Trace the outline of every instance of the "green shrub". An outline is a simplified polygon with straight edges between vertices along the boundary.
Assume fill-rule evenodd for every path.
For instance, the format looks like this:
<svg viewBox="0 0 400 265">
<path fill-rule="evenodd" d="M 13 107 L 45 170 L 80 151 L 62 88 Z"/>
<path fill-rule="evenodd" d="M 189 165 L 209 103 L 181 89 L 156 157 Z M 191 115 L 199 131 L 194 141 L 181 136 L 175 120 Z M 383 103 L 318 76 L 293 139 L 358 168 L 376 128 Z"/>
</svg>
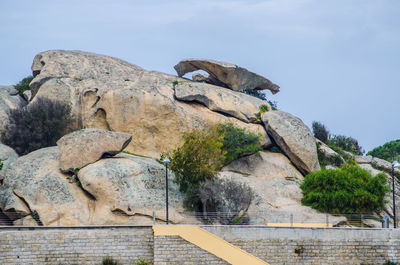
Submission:
<svg viewBox="0 0 400 265">
<path fill-rule="evenodd" d="M 356 155 L 362 155 L 364 152 L 363 148 L 361 147 L 356 139 L 342 135 L 334 135 L 332 136 L 331 136 L 328 142 L 331 146 L 332 145 L 339 147 L 343 150 L 350 152 Z"/>
<path fill-rule="evenodd" d="M 354 165 L 342 165 L 340 168 L 331 170 L 323 170 L 311 173 L 306 176 L 300 187 L 303 193 L 302 204 L 309 206 L 319 211 L 324 212 L 339 214 L 367 213 L 372 212 L 380 212 L 384 205 L 384 196 L 390 190 L 386 185 L 386 174 L 380 173 L 373 178 L 369 172 Z"/>
<path fill-rule="evenodd" d="M 225 165 L 241 157 L 246 155 L 250 155 L 262 150 L 262 148 L 259 142 L 260 136 L 240 128 L 235 127 L 232 123 L 224 123 L 218 125 L 217 128 L 218 134 L 223 137 L 222 144 L 223 142 L 222 149 L 224 152 L 225 156 L 223 161 Z"/>
<path fill-rule="evenodd" d="M 267 100 L 266 95 L 259 90 L 249 89 L 244 89 L 240 91 L 242 92 L 249 95 L 259 98 L 259 99 L 267 101 L 271 106 L 272 110 L 277 110 L 278 106 L 276 101 L 273 101 Z"/>
<path fill-rule="evenodd" d="M 8 115 L 9 123 L 1 137 L 3 143 L 11 147 L 20 155 L 24 155 L 38 149 L 51 146 L 55 146 L 58 139 L 71 130 L 72 119 L 70 114 L 71 112 L 71 107 L 61 102 L 43 98 L 37 100 L 25 107 L 11 110 Z"/>
<path fill-rule="evenodd" d="M 385 261 L 386 262 L 382 265 L 397 265 L 398 263 L 393 262 L 389 260 Z"/>
<path fill-rule="evenodd" d="M 375 148 L 366 154 L 372 156 L 386 160 L 392 162 L 395 160 L 399 161 L 400 159 L 400 139 L 388 142 L 381 146 Z"/>
<path fill-rule="evenodd" d="M 262 149 L 259 143 L 259 136 L 236 127 L 231 123 L 219 124 L 208 130 L 196 130 L 189 132 L 183 133 L 183 145 L 165 155 L 169 156 L 171 160 L 170 168 L 175 174 L 175 181 L 179 186 L 180 190 L 185 193 L 185 199 L 184 203 L 187 208 L 193 210 L 201 208 L 201 202 L 198 195 L 200 183 L 213 179 L 224 164 L 228 164 L 242 156 L 252 154 Z"/>
<path fill-rule="evenodd" d="M 3 167 L 3 163 L 1 159 L 0 160 L 0 169 L 1 171 Z"/>
<path fill-rule="evenodd" d="M 110 257 L 105 257 L 104 259 L 103 257 L 102 264 L 103 265 L 119 265 L 120 263 L 116 260 Z"/>
<path fill-rule="evenodd" d="M 200 182 L 213 178 L 217 174 L 218 170 L 222 167 L 224 159 L 224 152 L 222 151 L 223 141 L 223 136 L 218 131 L 216 127 L 209 130 L 196 130 L 189 132 L 183 133 L 183 145 L 174 150 L 170 153 L 168 155 L 171 159 L 170 169 L 175 172 L 175 181 L 179 186 L 180 191 L 185 192 L 186 196 L 185 205 L 189 208 L 195 207 L 193 200 L 191 200 Z"/>
<path fill-rule="evenodd" d="M 329 137 L 329 132 L 325 126 L 325 125 L 319 122 L 315 121 L 313 121 L 312 124 L 312 128 L 315 139 L 316 138 L 325 143 L 328 141 Z"/>
<path fill-rule="evenodd" d="M 200 184 L 198 191 L 198 195 L 201 202 L 202 202 L 204 218 L 211 222 L 217 221 L 222 224 L 242 224 L 246 220 L 245 215 L 254 197 L 253 193 L 250 187 L 243 183 L 238 183 L 229 179 L 227 180 L 213 179 L 215 180 L 209 180 Z M 207 213 L 212 213 L 211 215 L 207 215 Z"/>
<path fill-rule="evenodd" d="M 33 76 L 30 76 L 23 78 L 19 83 L 14 86 L 17 91 L 18 89 L 19 95 L 20 93 L 21 97 L 26 90 L 30 90 L 29 85 L 31 81 L 32 81 L 34 77 Z"/>
<path fill-rule="evenodd" d="M 142 258 L 138 258 L 140 259 L 137 259 L 133 261 L 133 265 L 152 265 L 153 263 L 149 261 Z"/>
</svg>

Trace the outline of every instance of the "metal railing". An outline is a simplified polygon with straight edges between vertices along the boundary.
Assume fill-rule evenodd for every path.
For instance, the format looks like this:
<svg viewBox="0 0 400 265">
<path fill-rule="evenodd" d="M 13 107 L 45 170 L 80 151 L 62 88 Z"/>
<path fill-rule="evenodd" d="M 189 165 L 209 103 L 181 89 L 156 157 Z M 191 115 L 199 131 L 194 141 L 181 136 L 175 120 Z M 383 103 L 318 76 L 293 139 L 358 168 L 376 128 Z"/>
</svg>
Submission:
<svg viewBox="0 0 400 265">
<path fill-rule="evenodd" d="M 393 227 L 393 222 L 392 218 L 379 216 L 371 214 L 317 214 L 307 217 L 301 213 L 300 215 L 279 212 L 271 213 L 249 211 L 247 212 L 172 212 L 169 216 L 169 220 L 171 224 L 195 224 L 199 225 L 203 224 L 212 225 L 254 225 L 277 226 L 302 227 L 355 227 L 366 228 Z M 4 213 L 0 212 L 0 226 L 67 226 L 63 220 L 63 214 L 55 214 L 56 218 L 50 222 L 41 220 L 39 214 L 35 211 L 28 215 L 22 218 L 15 213 Z M 158 211 L 154 211 L 152 216 L 148 216 L 147 221 L 140 220 L 140 224 L 148 225 L 165 223 L 165 213 Z M 122 225 L 134 225 L 138 224 L 135 220 L 135 215 L 131 216 L 126 216 L 126 222 Z M 89 222 L 78 224 L 84 226 L 93 226 L 104 225 L 101 223 Z"/>
</svg>

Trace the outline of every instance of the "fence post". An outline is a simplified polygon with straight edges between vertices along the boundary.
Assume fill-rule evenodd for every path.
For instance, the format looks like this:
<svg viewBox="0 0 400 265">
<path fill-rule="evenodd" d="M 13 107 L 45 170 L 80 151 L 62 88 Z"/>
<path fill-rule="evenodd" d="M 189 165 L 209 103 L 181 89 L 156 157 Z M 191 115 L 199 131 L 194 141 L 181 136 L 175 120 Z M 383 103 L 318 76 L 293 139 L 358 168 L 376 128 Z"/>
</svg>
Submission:
<svg viewBox="0 0 400 265">
<path fill-rule="evenodd" d="M 155 212 L 153 209 L 153 225 L 157 224 L 156 223 L 156 219 Z"/>
<path fill-rule="evenodd" d="M 326 216 L 326 227 L 329 227 L 329 217 L 327 213 Z"/>
<path fill-rule="evenodd" d="M 292 227 L 293 225 L 293 215 L 291 212 L 290 217 L 290 223 Z"/>
</svg>

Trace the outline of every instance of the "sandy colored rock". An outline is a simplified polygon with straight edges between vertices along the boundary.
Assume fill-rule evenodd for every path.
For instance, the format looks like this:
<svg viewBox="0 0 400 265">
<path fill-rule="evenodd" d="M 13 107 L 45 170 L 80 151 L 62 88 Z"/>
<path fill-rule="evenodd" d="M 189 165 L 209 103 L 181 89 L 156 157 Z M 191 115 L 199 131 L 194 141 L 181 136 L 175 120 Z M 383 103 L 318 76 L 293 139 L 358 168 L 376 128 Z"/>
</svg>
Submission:
<svg viewBox="0 0 400 265">
<path fill-rule="evenodd" d="M 201 103 L 211 110 L 217 112 L 223 113 L 236 118 L 245 122 L 261 122 L 257 118 L 261 108 L 264 104 L 271 111 L 271 107 L 268 102 L 243 93 L 238 93 L 228 89 L 204 83 L 186 82 L 182 82 L 175 86 L 175 96 L 178 100 Z"/>
<path fill-rule="evenodd" d="M 147 217 L 147 224 L 151 224 L 154 211 L 158 220 L 165 220 L 165 166 L 152 159 L 125 154 L 121 154 L 113 158 L 103 159 L 80 170 L 78 175 L 84 189 L 91 193 L 96 199 L 96 212 L 95 219 L 102 223 L 106 223 L 111 218 L 108 216 L 114 213 L 127 216 L 132 219 L 140 217 Z M 174 223 L 179 223 L 184 221 L 190 222 L 191 218 L 182 216 L 180 213 L 184 212 L 183 205 L 184 194 L 180 193 L 178 187 L 173 181 L 174 176 L 172 172 L 169 172 L 169 209 L 170 221 Z M 144 223 L 144 219 L 139 223 Z"/>
<path fill-rule="evenodd" d="M 20 157 L 5 170 L 4 184 L 0 188 L 0 208 L 9 217 L 14 220 L 24 217 L 35 211 L 37 212 L 40 220 L 44 225 L 73 225 L 88 224 L 90 215 L 89 200 L 77 185 L 68 181 L 69 176 L 61 173 L 58 168 L 58 147 L 51 147 L 41 149 Z"/>
<path fill-rule="evenodd" d="M 270 90 L 274 94 L 279 92 L 279 86 L 262 76 L 252 72 L 242 67 L 229 63 L 206 59 L 184 59 L 174 66 L 174 68 L 180 77 L 181 77 L 187 73 L 199 70 L 204 70 L 211 76 L 207 79 L 215 79 L 221 82 L 234 91 L 238 91 L 243 89 Z"/>
<path fill-rule="evenodd" d="M 221 170 L 226 171 L 230 171 L 239 173 L 243 175 L 250 175 L 262 178 L 266 178 L 269 179 L 273 178 L 302 181 L 303 177 L 302 174 L 294 167 L 286 156 L 280 153 L 276 153 L 265 151 L 261 151 L 257 153 L 249 156 L 243 157 L 230 163 Z"/>
<path fill-rule="evenodd" d="M 77 168 L 81 168 L 98 160 L 104 155 L 112 156 L 119 153 L 128 145 L 132 138 L 132 136 L 128 134 L 119 132 L 114 132 L 98 129 L 90 128 L 92 129 L 85 129 L 73 132 L 64 136 L 57 141 L 57 144 L 60 149 L 59 161 L 60 169 L 64 172 L 72 172 Z"/>
<path fill-rule="evenodd" d="M 96 128 L 127 133 L 134 137 L 126 149 L 133 153 L 156 158 L 160 158 L 160 153 L 170 150 L 181 144 L 181 133 L 193 129 L 203 129 L 221 122 L 229 121 L 241 128 L 246 128 L 250 131 L 262 135 L 261 140 L 263 146 L 267 146 L 271 143 L 263 127 L 258 124 L 249 124 L 232 117 L 228 117 L 222 114 L 214 112 L 201 105 L 175 101 L 173 82 L 185 80 L 174 76 L 152 71 L 147 71 L 139 67 L 111 57 L 78 51 L 64 51 L 57 50 L 40 53 L 35 57 L 32 67 L 35 77 L 31 84 L 33 100 L 39 97 L 47 97 L 57 99 L 71 105 L 79 128 Z"/>
<path fill-rule="evenodd" d="M 288 113 L 281 111 L 269 111 L 262 114 L 261 118 L 269 135 L 274 139 L 277 144 L 285 153 L 290 159 L 293 164 L 305 175 L 309 173 L 320 169 L 317 153 L 316 142 L 309 128 L 298 118 Z"/>
<path fill-rule="evenodd" d="M 0 86 L 0 133 L 3 131 L 8 123 L 8 113 L 11 109 L 15 109 L 22 106 L 26 105 L 26 103 L 23 98 L 18 95 L 18 91 L 12 86 Z"/>
<path fill-rule="evenodd" d="M 2 165 L 2 169 L 0 169 L 0 181 L 2 178 L 2 173 L 1 175 L 2 170 L 4 170 L 13 162 L 18 159 L 18 155 L 11 147 L 1 144 L 0 142 L 0 159 L 3 166 Z"/>
<path fill-rule="evenodd" d="M 231 179 L 240 183 L 245 183 L 250 186 L 255 194 L 255 198 L 249 209 L 250 223 L 251 224 L 286 223 L 290 223 L 292 214 L 294 223 L 318 223 L 322 224 L 326 223 L 326 214 L 319 213 L 311 208 L 301 205 L 302 192 L 299 186 L 303 176 L 290 163 L 284 155 L 278 153 L 264 152 L 250 156 L 242 158 L 223 168 L 219 175 L 220 178 Z M 345 220 L 345 218 L 329 216 L 329 222 L 335 224 Z"/>
<path fill-rule="evenodd" d="M 370 164 L 372 161 L 372 156 L 368 155 L 369 156 L 356 156 L 354 157 L 355 161 L 359 164 Z"/>
</svg>

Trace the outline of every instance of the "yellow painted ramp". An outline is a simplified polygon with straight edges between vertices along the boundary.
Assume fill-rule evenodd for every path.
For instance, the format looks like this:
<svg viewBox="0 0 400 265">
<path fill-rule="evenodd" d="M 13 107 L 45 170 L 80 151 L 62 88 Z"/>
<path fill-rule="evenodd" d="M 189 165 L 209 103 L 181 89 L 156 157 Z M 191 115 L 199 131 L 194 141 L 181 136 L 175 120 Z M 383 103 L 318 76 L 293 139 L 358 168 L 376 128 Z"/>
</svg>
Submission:
<svg viewBox="0 0 400 265">
<path fill-rule="evenodd" d="M 231 264 L 236 265 L 243 265 L 247 264 L 256 265 L 270 265 L 262 260 L 233 245 L 228 242 L 201 228 L 197 226 L 187 225 L 157 225 L 153 226 L 154 236 L 179 236 L 189 242 L 214 255 L 222 259 Z"/>
</svg>

